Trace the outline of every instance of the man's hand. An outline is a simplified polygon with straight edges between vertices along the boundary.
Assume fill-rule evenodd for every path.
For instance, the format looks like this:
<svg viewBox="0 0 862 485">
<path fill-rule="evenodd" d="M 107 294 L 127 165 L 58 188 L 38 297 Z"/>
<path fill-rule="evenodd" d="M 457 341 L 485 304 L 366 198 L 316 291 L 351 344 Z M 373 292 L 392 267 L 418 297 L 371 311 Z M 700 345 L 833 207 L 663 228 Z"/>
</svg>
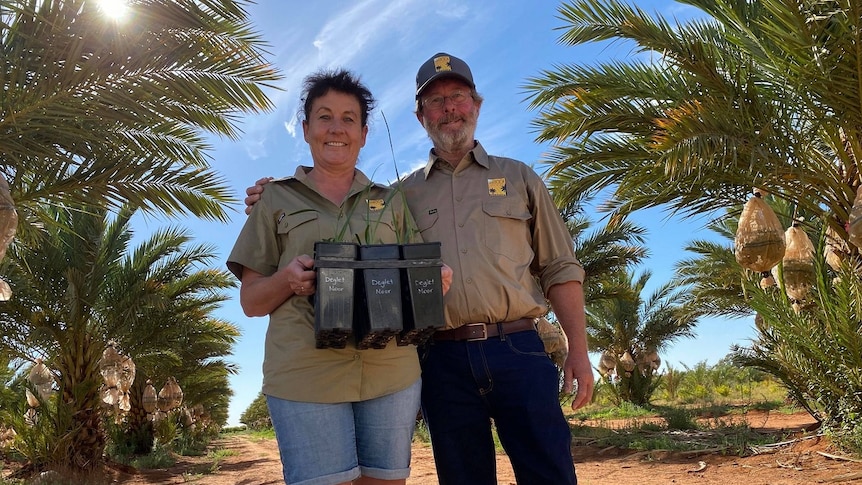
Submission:
<svg viewBox="0 0 862 485">
<path fill-rule="evenodd" d="M 547 295 L 554 313 L 567 337 L 569 350 L 563 368 L 564 376 L 563 391 L 571 394 L 575 389 L 573 383 L 577 383 L 576 394 L 572 402 L 572 409 L 575 410 L 588 404 L 591 400 L 595 384 L 592 366 L 589 360 L 587 342 L 585 308 L 582 283 L 574 281 L 554 285 L 550 288 Z"/>
<path fill-rule="evenodd" d="M 444 263 L 441 268 L 442 291 L 444 296 L 448 292 L 452 282 L 453 276 L 453 269 Z"/>
<path fill-rule="evenodd" d="M 265 177 L 256 181 L 254 185 L 246 189 L 247 196 L 244 200 L 246 206 L 245 211 L 246 215 L 250 214 L 255 203 L 259 201 L 262 193 L 263 193 L 265 185 L 271 181 L 274 177 Z"/>
<path fill-rule="evenodd" d="M 590 403 L 595 386 L 593 370 L 590 362 L 584 355 L 576 353 L 570 353 L 567 357 L 564 367 L 564 392 L 571 393 L 575 389 L 574 382 L 577 382 L 576 392 L 571 405 L 572 410 L 576 410 Z"/>
</svg>

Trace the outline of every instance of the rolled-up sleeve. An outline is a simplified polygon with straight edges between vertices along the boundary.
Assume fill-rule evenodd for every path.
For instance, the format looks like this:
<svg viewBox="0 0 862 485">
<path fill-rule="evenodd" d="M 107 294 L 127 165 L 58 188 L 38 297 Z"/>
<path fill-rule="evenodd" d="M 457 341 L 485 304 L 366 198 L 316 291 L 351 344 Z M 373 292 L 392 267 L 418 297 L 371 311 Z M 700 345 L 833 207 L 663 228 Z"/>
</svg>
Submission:
<svg viewBox="0 0 862 485">
<path fill-rule="evenodd" d="M 583 283 L 585 275 L 584 268 L 574 253 L 573 238 L 569 232 L 542 179 L 531 170 L 527 170 L 525 177 L 528 182 L 528 193 L 532 200 L 530 205 L 532 212 L 532 248 L 535 255 L 531 269 L 540 282 L 543 292 L 547 295 L 549 288 L 555 285 L 572 281 Z"/>
</svg>

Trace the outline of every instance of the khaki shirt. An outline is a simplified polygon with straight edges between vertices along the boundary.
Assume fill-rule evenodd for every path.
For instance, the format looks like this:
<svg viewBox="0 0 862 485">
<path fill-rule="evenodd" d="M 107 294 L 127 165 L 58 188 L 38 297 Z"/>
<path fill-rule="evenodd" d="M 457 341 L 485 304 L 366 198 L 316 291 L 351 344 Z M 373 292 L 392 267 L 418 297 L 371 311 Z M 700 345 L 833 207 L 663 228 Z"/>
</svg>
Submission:
<svg viewBox="0 0 862 485">
<path fill-rule="evenodd" d="M 401 197 L 389 188 L 371 182 L 358 169 L 346 201 L 339 207 L 318 193 L 307 175 L 310 167 L 298 167 L 295 175 L 269 184 L 247 220 L 228 258 L 227 267 L 240 279 L 244 266 L 269 277 L 299 254 L 313 255 L 314 242 L 331 238 L 356 242 L 357 234 L 363 244 L 421 241 L 415 229 L 399 241 L 396 228 L 415 228 Z M 315 344 L 313 307 L 306 297 L 292 296 L 271 313 L 266 334 L 263 367 L 263 393 L 287 400 L 325 403 L 352 402 L 379 397 L 407 388 L 419 378 L 420 370 L 415 346 L 397 346 L 393 339 L 385 349 L 358 350 L 351 341 L 345 349 L 316 349 Z"/>
<path fill-rule="evenodd" d="M 520 161 L 488 155 L 479 143 L 455 169 L 431 152 L 427 166 L 410 174 L 401 184 L 411 211 L 425 241 L 441 241 L 442 261 L 453 269 L 453 283 L 444 298 L 447 329 L 474 322 L 502 322 L 544 315 L 548 309 L 544 295 L 551 286 L 571 281 L 583 282 L 584 271 L 573 250 L 573 241 L 542 179 L 529 167 Z"/>
</svg>

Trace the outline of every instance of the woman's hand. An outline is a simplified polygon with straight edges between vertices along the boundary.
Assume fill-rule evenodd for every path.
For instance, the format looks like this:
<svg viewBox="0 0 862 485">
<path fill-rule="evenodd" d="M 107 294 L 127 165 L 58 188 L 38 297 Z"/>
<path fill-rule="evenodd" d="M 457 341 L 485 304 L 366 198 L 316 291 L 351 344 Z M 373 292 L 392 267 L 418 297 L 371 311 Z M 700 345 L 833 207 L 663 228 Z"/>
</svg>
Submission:
<svg viewBox="0 0 862 485">
<path fill-rule="evenodd" d="M 314 260 L 309 255 L 303 254 L 292 259 L 288 265 L 284 269 L 287 273 L 288 284 L 295 295 L 307 296 L 315 293 L 316 287 L 316 273 L 313 268 L 314 266 Z"/>
<path fill-rule="evenodd" d="M 294 258 L 285 266 L 270 276 L 265 276 L 247 267 L 243 268 L 240 290 L 240 302 L 245 314 L 251 317 L 268 315 L 287 300 L 295 295 L 306 296 L 315 293 L 316 274 L 313 269 L 314 259 L 307 255 L 301 255 Z"/>
</svg>

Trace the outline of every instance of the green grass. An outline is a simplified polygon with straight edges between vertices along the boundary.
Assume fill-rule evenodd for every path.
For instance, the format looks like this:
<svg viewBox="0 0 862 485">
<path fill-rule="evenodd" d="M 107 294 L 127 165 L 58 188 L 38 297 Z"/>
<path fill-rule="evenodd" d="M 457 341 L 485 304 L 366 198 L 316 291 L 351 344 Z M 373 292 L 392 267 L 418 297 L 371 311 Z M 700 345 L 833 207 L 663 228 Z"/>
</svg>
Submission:
<svg viewBox="0 0 862 485">
<path fill-rule="evenodd" d="M 570 417 L 581 421 L 592 420 L 606 420 L 629 419 L 654 416 L 655 412 L 627 402 L 624 402 L 617 406 L 608 405 L 590 406 L 583 408 Z"/>
<path fill-rule="evenodd" d="M 206 455 L 208 459 L 213 461 L 210 463 L 204 463 L 194 466 L 188 471 L 183 473 L 183 482 L 192 482 L 197 481 L 208 475 L 217 473 L 220 469 L 220 464 L 226 457 L 238 455 L 236 451 L 220 448 L 219 448 L 208 451 Z"/>
<path fill-rule="evenodd" d="M 430 434 L 428 430 L 427 425 L 424 420 L 417 420 L 416 425 L 414 432 L 413 441 L 423 443 L 430 446 Z"/>
<path fill-rule="evenodd" d="M 422 420 L 417 421 L 414 433 L 413 441 L 425 444 L 430 446 L 431 442 L 430 435 L 426 423 Z M 503 453 L 504 451 L 495 427 L 492 426 L 492 436 L 495 446 L 496 453 Z"/>
<path fill-rule="evenodd" d="M 734 424 L 721 424 L 715 427 L 702 425 L 695 429 L 673 429 L 668 426 L 657 425 L 653 423 L 645 423 L 612 430 L 607 428 L 578 425 L 572 425 L 573 440 L 579 444 L 602 447 L 613 447 L 621 449 L 636 451 L 665 450 L 670 451 L 686 451 L 707 450 L 718 451 L 725 454 L 743 456 L 748 452 L 750 446 L 772 443 L 787 439 L 782 435 L 768 435 L 754 431 L 746 425 Z"/>
<path fill-rule="evenodd" d="M 0 485 L 24 485 L 25 482 L 23 480 L 13 479 L 8 479 L 0 477 Z M 0 473 L 1 473 L 5 472 L 4 471 L 1 466 L 0 469 Z"/>
<path fill-rule="evenodd" d="M 275 433 L 273 428 L 256 429 L 254 430 L 234 427 L 227 431 L 223 430 L 220 434 L 220 436 L 230 436 L 241 435 L 255 441 L 259 441 L 271 439 L 275 439 Z"/>
<path fill-rule="evenodd" d="M 176 459 L 171 451 L 167 447 L 156 445 L 149 454 L 137 457 L 130 460 L 130 465 L 137 469 L 159 469 L 168 468 L 172 466 L 176 463 Z"/>
<path fill-rule="evenodd" d="M 220 461 L 227 457 L 234 456 L 238 455 L 236 451 L 223 448 L 219 448 L 211 450 L 207 453 L 207 457 L 216 461 Z"/>
<path fill-rule="evenodd" d="M 741 419 L 748 410 L 764 410 L 788 413 L 799 412 L 800 408 L 795 408 L 778 401 L 759 402 L 738 405 L 706 403 L 659 405 L 643 408 L 626 403 L 615 408 L 607 406 L 591 406 L 571 415 L 573 440 L 582 445 L 617 448 L 635 451 L 665 450 L 670 451 L 687 451 L 710 450 L 732 455 L 742 456 L 748 453 L 752 446 L 778 442 L 786 439 L 787 435 L 766 434 L 753 430 Z M 621 421 L 611 429 L 606 421 Z M 587 420 L 597 421 L 597 425 L 585 426 Z"/>
</svg>

